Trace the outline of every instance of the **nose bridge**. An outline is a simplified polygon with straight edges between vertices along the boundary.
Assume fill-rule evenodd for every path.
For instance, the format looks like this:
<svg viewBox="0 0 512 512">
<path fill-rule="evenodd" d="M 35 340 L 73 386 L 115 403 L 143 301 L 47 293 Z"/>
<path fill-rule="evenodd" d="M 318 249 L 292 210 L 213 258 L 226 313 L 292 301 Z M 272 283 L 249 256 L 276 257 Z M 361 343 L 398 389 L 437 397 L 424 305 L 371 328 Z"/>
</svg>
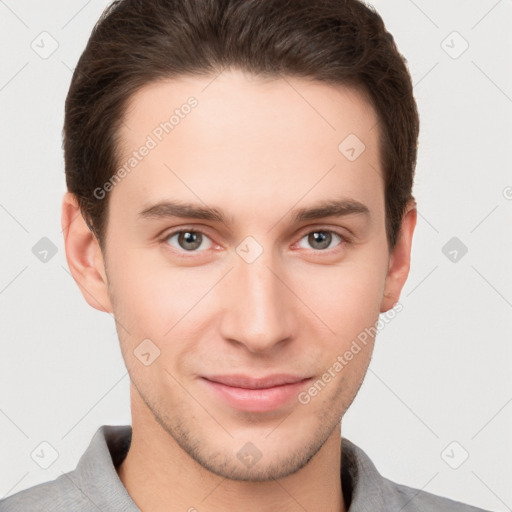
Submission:
<svg viewBox="0 0 512 512">
<path fill-rule="evenodd" d="M 251 352 L 260 352 L 269 350 L 282 341 L 290 338 L 293 334 L 293 310 L 296 306 L 292 300 L 292 294 L 280 280 L 284 278 L 278 274 L 279 263 L 274 257 L 271 249 L 266 250 L 256 247 L 254 241 L 248 240 L 246 245 L 243 241 L 237 248 L 238 255 L 234 257 L 235 264 L 229 284 L 228 296 L 222 328 L 224 337 L 238 342 L 246 346 Z"/>
</svg>

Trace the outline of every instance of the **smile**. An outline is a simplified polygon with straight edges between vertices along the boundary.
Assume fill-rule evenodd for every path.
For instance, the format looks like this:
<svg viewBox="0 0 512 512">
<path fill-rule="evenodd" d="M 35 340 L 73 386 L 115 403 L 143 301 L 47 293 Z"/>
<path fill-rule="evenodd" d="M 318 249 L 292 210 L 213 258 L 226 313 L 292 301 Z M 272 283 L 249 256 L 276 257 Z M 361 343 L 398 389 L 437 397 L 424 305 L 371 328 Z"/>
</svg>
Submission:
<svg viewBox="0 0 512 512">
<path fill-rule="evenodd" d="M 214 396 L 235 409 L 251 412 L 266 412 L 278 409 L 296 398 L 300 391 L 312 378 L 280 374 L 258 379 L 242 375 L 202 377 L 201 379 Z"/>
</svg>

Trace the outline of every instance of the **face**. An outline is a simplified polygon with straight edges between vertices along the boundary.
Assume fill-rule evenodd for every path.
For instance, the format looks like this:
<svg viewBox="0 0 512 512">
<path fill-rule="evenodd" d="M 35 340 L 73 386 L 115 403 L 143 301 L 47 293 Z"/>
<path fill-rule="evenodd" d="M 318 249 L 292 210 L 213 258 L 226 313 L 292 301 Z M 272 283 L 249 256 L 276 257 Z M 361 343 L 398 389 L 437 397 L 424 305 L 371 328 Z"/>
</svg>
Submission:
<svg viewBox="0 0 512 512">
<path fill-rule="evenodd" d="M 217 77 L 189 77 L 149 84 L 131 98 L 121 131 L 120 166 L 127 165 L 116 181 L 106 185 L 110 197 L 104 262 L 105 302 L 115 315 L 122 352 L 137 399 L 189 456 L 211 471 L 229 479 L 262 480 L 290 475 L 305 465 L 339 429 L 340 421 L 358 391 L 370 361 L 374 339 L 368 336 L 363 344 L 360 334 L 377 322 L 379 313 L 391 307 L 404 280 L 392 275 L 394 257 L 386 242 L 384 193 L 375 112 L 361 94 L 352 89 L 292 78 L 268 80 L 227 70 Z M 403 275 L 404 257 L 395 259 Z"/>
</svg>

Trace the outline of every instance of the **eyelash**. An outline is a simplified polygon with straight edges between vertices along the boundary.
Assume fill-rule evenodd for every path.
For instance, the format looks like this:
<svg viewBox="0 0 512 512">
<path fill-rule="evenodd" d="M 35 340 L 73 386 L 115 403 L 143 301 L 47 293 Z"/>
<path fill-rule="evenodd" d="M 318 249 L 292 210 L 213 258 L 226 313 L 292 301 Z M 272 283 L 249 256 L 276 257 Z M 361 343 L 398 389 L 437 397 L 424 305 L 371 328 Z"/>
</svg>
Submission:
<svg viewBox="0 0 512 512">
<path fill-rule="evenodd" d="M 345 246 L 350 244 L 351 242 L 348 236 L 332 229 L 324 228 L 316 228 L 302 234 L 299 239 L 299 242 L 305 237 L 313 233 L 320 232 L 333 234 L 337 236 L 341 239 L 341 242 L 333 248 L 320 250 L 312 249 L 311 250 L 318 255 L 327 254 L 335 254 Z M 186 258 L 193 257 L 194 254 L 204 252 L 202 251 L 191 251 L 179 250 L 166 243 L 168 239 L 177 234 L 189 232 L 203 235 L 204 236 L 211 240 L 207 233 L 199 228 L 185 227 L 167 233 L 161 237 L 160 242 L 164 243 L 175 253 L 180 257 Z M 188 251 L 189 255 L 185 255 Z"/>
</svg>

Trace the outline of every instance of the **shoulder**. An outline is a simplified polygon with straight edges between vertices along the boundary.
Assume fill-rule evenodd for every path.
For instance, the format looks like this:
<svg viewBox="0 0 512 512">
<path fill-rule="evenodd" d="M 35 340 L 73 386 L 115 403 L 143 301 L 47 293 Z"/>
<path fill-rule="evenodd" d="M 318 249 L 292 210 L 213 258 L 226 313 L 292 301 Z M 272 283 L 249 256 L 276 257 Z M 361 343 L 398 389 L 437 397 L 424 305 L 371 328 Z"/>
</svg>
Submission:
<svg viewBox="0 0 512 512">
<path fill-rule="evenodd" d="M 63 474 L 53 481 L 45 482 L 23 490 L 16 493 L 4 499 L 0 500 L 0 512 L 46 512 L 50 511 L 55 512 L 69 512 L 71 505 L 74 512 L 82 512 L 95 510 L 94 505 L 88 501 L 82 493 L 74 478 L 74 471 Z"/>
<path fill-rule="evenodd" d="M 419 489 L 413 488 L 393 482 L 383 477 L 387 490 L 386 497 L 386 505 L 402 512 L 490 512 L 471 505 L 427 492 Z"/>
<path fill-rule="evenodd" d="M 54 480 L 42 483 L 16 493 L 0 501 L 0 512 L 94 512 L 112 510 L 118 510 L 140 512 L 127 492 L 117 474 L 116 467 L 124 458 L 130 445 L 131 435 L 131 426 L 127 425 L 116 426 L 104 425 L 97 430 L 74 470 L 62 474 Z"/>
<path fill-rule="evenodd" d="M 359 447 L 347 439 L 343 437 L 342 448 L 342 486 L 347 490 L 351 500 L 349 512 L 361 510 L 407 512 L 490 512 L 467 504 L 394 482 L 382 476 L 366 453 Z"/>
</svg>

